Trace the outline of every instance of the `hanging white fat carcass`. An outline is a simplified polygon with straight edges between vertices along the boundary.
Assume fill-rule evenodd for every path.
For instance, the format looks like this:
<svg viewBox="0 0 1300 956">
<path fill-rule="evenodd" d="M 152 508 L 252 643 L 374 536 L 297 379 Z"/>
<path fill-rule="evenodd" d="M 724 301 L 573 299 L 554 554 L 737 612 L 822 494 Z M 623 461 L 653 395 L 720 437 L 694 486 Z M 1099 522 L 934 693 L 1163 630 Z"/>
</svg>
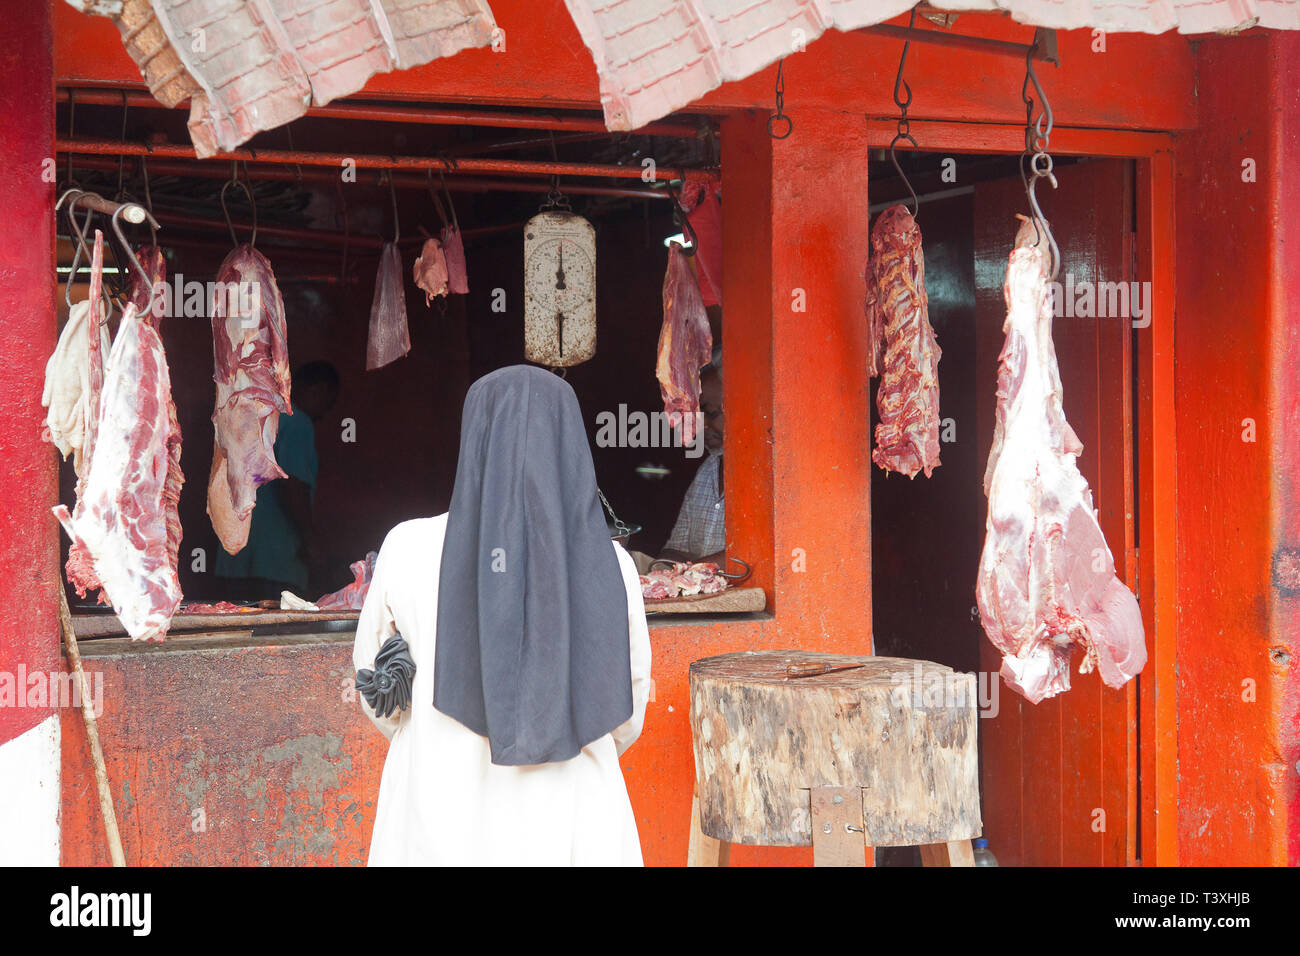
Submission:
<svg viewBox="0 0 1300 956">
<path fill-rule="evenodd" d="M 1080 674 L 1097 669 L 1106 685 L 1118 688 L 1141 671 L 1147 658 L 1143 624 L 1137 600 L 1117 577 L 1113 558 L 1099 525 L 1090 490 L 1075 461 L 1084 448 L 1064 417 L 1061 381 L 1051 332 L 1053 314 L 1048 275 L 1049 253 L 1038 237 L 1048 233 L 1024 219 L 1011 254 L 1004 289 L 1008 309 L 1004 327 L 1006 338 L 999 362 L 995 433 L 984 482 L 989 506 L 985 539 L 975 592 L 983 626 L 992 643 L 1004 654 L 1001 674 L 1006 683 L 1034 704 L 1069 689 L 1070 656 L 1076 646 L 1083 651 Z"/>
<path fill-rule="evenodd" d="M 176 567 L 169 554 L 169 535 L 164 498 L 170 464 L 168 407 L 170 382 L 163 346 L 156 330 L 136 313 L 134 304 L 127 305 L 109 358 L 95 440 L 84 485 L 79 494 L 75 516 L 62 504 L 52 509 L 78 551 L 87 556 L 91 569 L 130 637 L 137 640 L 163 641 L 181 596 Z"/>
</svg>

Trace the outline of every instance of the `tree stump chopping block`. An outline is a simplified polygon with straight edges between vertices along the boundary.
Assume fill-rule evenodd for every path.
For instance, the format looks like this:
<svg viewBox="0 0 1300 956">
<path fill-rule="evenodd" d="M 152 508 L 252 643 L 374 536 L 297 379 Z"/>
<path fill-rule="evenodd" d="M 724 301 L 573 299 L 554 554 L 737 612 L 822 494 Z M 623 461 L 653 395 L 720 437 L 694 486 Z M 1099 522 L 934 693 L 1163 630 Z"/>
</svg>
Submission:
<svg viewBox="0 0 1300 956">
<path fill-rule="evenodd" d="M 975 677 L 928 661 L 790 651 L 761 651 L 728 654 L 695 661 L 690 666 L 690 717 L 693 734 L 699 825 L 703 835 L 727 843 L 774 846 L 805 846 L 813 843 L 814 794 L 844 793 L 820 788 L 855 788 L 861 790 L 861 846 L 933 845 L 968 840 L 980 834 Z M 789 678 L 788 666 L 819 663 L 836 668 L 861 665 L 814 676 Z"/>
</svg>

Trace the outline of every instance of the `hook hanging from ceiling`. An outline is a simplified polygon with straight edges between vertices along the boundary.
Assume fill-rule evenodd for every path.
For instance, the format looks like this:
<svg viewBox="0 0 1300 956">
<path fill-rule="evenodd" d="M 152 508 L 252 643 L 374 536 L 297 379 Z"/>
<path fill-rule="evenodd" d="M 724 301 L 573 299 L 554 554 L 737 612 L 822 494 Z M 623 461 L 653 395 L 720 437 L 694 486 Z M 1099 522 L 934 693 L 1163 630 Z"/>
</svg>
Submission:
<svg viewBox="0 0 1300 956">
<path fill-rule="evenodd" d="M 893 92 L 894 100 L 900 111 L 896 134 L 889 146 L 890 159 L 896 171 L 911 195 L 912 199 L 912 215 L 915 220 L 919 212 L 919 200 L 910 182 L 901 167 L 896 154 L 896 146 L 901 141 L 908 141 L 913 148 L 919 148 L 916 140 L 910 133 L 910 123 L 907 116 L 908 108 L 912 101 L 912 90 L 903 77 L 905 64 L 910 46 L 910 39 L 904 43 Z M 908 29 L 914 29 L 917 8 L 913 7 Z M 900 97 L 900 88 L 906 91 L 906 98 Z"/>
<path fill-rule="evenodd" d="M 767 127 L 770 137 L 774 139 L 782 140 L 790 136 L 793 130 L 793 123 L 791 118 L 783 113 L 785 88 L 783 73 L 783 59 L 779 60 L 775 88 L 775 112 L 769 116 Z M 781 123 L 785 123 L 783 132 L 778 132 L 781 128 Z"/>
<path fill-rule="evenodd" d="M 157 248 L 157 227 L 152 215 L 152 207 L 150 182 L 146 156 L 140 156 L 140 164 L 145 201 L 144 208 L 149 215 L 147 221 L 150 229 L 151 245 Z"/>
<path fill-rule="evenodd" d="M 393 211 L 394 221 L 394 235 L 392 241 L 395 244 L 400 241 L 400 219 L 395 187 L 394 174 L 394 170 L 387 170 L 387 177 Z"/>
<path fill-rule="evenodd" d="M 243 189 L 250 206 L 251 214 L 251 235 L 248 245 L 255 249 L 257 226 L 257 209 L 253 193 L 248 183 L 240 179 L 238 173 L 238 160 L 232 160 L 232 177 L 223 184 L 220 194 L 220 200 L 222 211 L 234 245 L 239 245 L 232 220 L 226 202 L 226 192 L 232 186 L 237 186 Z M 247 168 L 244 175 L 248 177 Z"/>
<path fill-rule="evenodd" d="M 129 242 L 123 234 L 119 219 L 127 209 L 140 208 L 134 204 L 121 204 L 111 217 L 111 225 L 129 260 L 133 269 L 141 276 L 147 289 L 153 289 L 154 280 L 145 270 L 133 252 Z M 150 224 L 151 230 L 156 228 L 157 224 L 149 210 L 143 210 L 146 221 Z"/>
<path fill-rule="evenodd" d="M 125 152 L 118 157 L 118 170 L 117 189 L 113 200 L 119 202 L 124 201 L 125 194 L 124 189 L 124 174 Z M 120 141 L 126 143 L 127 124 L 129 107 L 127 92 L 124 88 L 121 92 L 122 106 L 122 121 L 120 135 Z"/>
<path fill-rule="evenodd" d="M 65 191 L 56 203 L 55 208 L 56 214 L 66 200 L 68 204 L 68 214 L 73 235 L 74 249 L 73 258 L 65 282 L 65 301 L 70 310 L 72 306 L 71 296 L 72 286 L 75 282 L 83 252 L 89 259 L 90 251 L 87 247 L 86 232 L 89 228 L 93 211 L 87 208 L 84 223 L 79 227 L 76 216 L 76 204 L 84 194 L 80 189 L 72 188 Z"/>
</svg>

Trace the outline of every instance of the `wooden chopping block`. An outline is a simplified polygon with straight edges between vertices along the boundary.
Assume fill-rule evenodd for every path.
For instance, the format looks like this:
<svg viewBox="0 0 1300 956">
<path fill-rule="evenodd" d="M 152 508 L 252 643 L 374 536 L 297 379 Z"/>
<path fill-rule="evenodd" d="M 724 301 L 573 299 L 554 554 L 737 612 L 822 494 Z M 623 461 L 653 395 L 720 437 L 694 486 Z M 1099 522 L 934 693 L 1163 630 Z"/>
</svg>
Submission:
<svg viewBox="0 0 1300 956">
<path fill-rule="evenodd" d="M 927 661 L 789 651 L 763 651 L 728 654 L 695 661 L 690 666 L 690 717 L 693 734 L 699 825 L 704 836 L 728 843 L 773 846 L 814 844 L 813 821 L 856 835 L 856 799 L 844 800 L 843 793 L 861 793 L 859 857 L 863 846 L 930 845 L 969 840 L 981 833 L 978 781 L 976 677 Z M 858 668 L 793 679 L 787 677 L 787 665 L 817 663 Z M 819 793 L 835 802 L 822 806 L 813 800 Z"/>
</svg>

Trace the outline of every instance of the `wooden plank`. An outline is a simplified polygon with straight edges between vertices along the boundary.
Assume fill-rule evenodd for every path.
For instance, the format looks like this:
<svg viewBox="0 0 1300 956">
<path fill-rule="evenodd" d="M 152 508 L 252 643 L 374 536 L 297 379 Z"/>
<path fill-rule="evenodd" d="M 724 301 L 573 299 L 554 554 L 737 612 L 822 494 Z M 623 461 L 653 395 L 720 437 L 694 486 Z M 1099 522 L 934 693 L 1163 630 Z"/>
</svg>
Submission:
<svg viewBox="0 0 1300 956">
<path fill-rule="evenodd" d="M 973 847 L 970 840 L 961 840 L 935 844 L 923 845 L 919 848 L 922 860 L 922 865 L 928 867 L 974 867 Z"/>
<path fill-rule="evenodd" d="M 823 786 L 810 788 L 812 837 L 815 867 L 865 867 L 865 842 L 863 830 L 862 792 L 860 788 Z"/>
<path fill-rule="evenodd" d="M 1098 424 L 1103 443 L 1094 495 L 1101 529 L 1113 554 L 1119 579 L 1137 593 L 1134 565 L 1135 513 L 1133 486 L 1133 461 L 1134 447 L 1132 339 L 1134 322 L 1145 321 L 1134 315 L 1098 320 Z M 1100 843 L 1100 866 L 1128 866 L 1136 860 L 1138 766 L 1136 759 L 1136 680 L 1119 690 L 1106 688 L 1097 681 L 1100 697 L 1099 743 L 1101 759 L 1099 817 L 1085 806 L 1079 809 L 1090 816 L 1089 823 Z M 1133 243 L 1134 163 L 1127 161 L 1109 161 L 1106 173 L 1106 194 L 1118 193 L 1119 203 L 1097 197 L 1104 224 L 1098 232 L 1100 273 L 1102 279 L 1130 283 L 1136 280 Z M 1142 304 L 1149 314 L 1151 304 L 1143 295 Z"/>
<path fill-rule="evenodd" d="M 644 601 L 646 613 L 743 613 L 763 611 L 766 607 L 766 595 L 761 587 L 728 588 L 719 594 L 684 597 Z"/>
<path fill-rule="evenodd" d="M 687 867 L 728 867 L 730 844 L 713 838 L 703 833 L 700 826 L 699 795 L 693 795 L 692 799 L 690 828 L 687 863 Z"/>
<path fill-rule="evenodd" d="M 1143 623 L 1148 635 L 1149 658 L 1145 672 L 1138 678 L 1142 727 L 1143 798 L 1142 859 L 1143 865 L 1177 866 L 1179 858 L 1177 826 L 1179 801 L 1177 738 L 1177 495 L 1177 428 L 1175 404 L 1174 346 L 1175 246 L 1174 164 L 1172 151 L 1160 151 L 1141 167 L 1139 183 L 1139 269 L 1152 283 L 1151 326 L 1139 332 L 1139 433 L 1147 437 L 1140 450 L 1138 499 Z"/>
<path fill-rule="evenodd" d="M 315 623 L 342 620 L 358 620 L 360 611 L 274 611 L 269 610 L 220 614 L 178 614 L 173 617 L 169 633 L 229 629 L 249 629 L 281 624 Z M 73 617 L 74 634 L 79 638 L 126 635 L 126 630 L 114 614 L 84 614 Z"/>
</svg>

